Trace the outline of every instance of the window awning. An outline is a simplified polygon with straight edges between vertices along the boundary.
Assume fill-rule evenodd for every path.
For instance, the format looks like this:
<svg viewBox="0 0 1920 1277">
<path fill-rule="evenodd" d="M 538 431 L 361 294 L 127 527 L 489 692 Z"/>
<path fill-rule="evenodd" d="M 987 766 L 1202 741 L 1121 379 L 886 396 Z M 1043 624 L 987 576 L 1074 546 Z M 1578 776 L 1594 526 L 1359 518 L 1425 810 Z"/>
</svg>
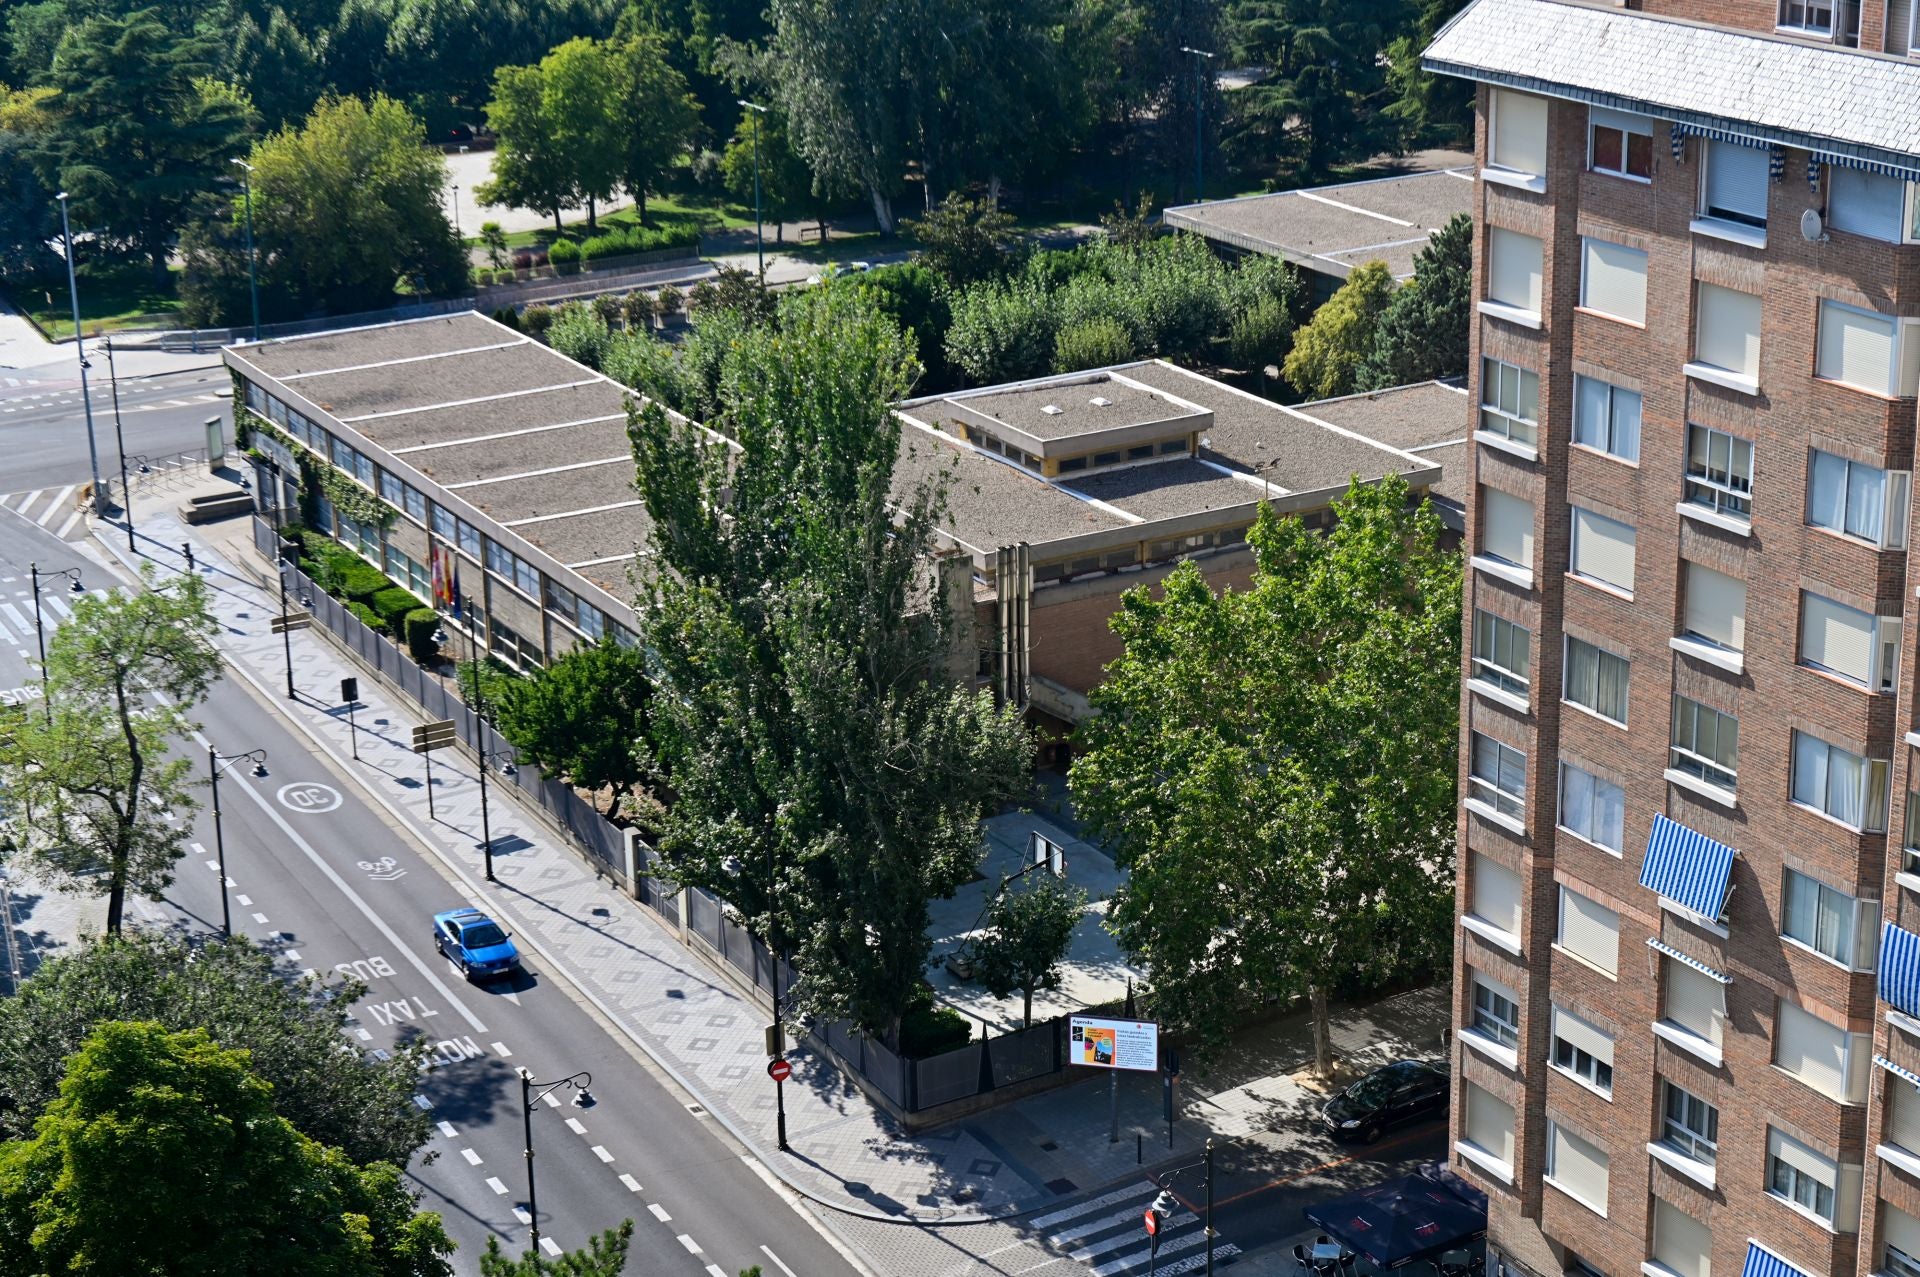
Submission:
<svg viewBox="0 0 1920 1277">
<path fill-rule="evenodd" d="M 1878 997 L 1896 1009 L 1910 1016 L 1920 1016 L 1920 936 L 1890 922 L 1884 924 L 1880 952 L 1878 979 Z"/>
<path fill-rule="evenodd" d="M 1811 1277 L 1806 1272 L 1777 1255 L 1754 1240 L 1750 1239 L 1748 1252 L 1742 1270 L 1742 1277 Z"/>
<path fill-rule="evenodd" d="M 1650 937 L 1645 941 L 1649 947 L 1707 976 L 1724 985 L 1732 983 L 1731 977 L 1701 961 L 1655 938 Z"/>
<path fill-rule="evenodd" d="M 1875 1065 L 1913 1085 L 1916 1089 L 1920 1089 L 1920 1074 L 1896 1064 L 1884 1056 L 1876 1055 L 1872 1059 Z"/>
<path fill-rule="evenodd" d="M 1656 814 L 1648 841 L 1640 883 L 1685 908 L 1712 920 L 1719 920 L 1725 904 L 1734 849 L 1660 814 Z"/>
</svg>

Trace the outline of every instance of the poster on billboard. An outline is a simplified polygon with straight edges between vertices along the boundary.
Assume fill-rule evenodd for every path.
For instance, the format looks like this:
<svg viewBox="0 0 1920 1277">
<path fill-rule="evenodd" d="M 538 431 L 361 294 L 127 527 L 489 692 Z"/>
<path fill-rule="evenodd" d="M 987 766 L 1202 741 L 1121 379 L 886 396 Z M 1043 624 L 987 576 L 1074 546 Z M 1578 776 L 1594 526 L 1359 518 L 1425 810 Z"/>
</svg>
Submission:
<svg viewBox="0 0 1920 1277">
<path fill-rule="evenodd" d="M 1072 1064 L 1123 1070 L 1154 1071 L 1158 1069 L 1158 1024 L 1151 1022 L 1109 1019 L 1085 1016 L 1071 1016 L 1070 1022 L 1069 1060 Z"/>
</svg>

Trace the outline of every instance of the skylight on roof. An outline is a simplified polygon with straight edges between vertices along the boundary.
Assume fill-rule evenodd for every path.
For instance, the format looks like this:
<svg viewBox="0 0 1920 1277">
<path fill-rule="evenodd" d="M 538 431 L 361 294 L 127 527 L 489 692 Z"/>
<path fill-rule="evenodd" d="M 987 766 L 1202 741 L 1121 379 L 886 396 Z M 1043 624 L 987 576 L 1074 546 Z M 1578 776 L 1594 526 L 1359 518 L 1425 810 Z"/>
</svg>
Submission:
<svg viewBox="0 0 1920 1277">
<path fill-rule="evenodd" d="M 1049 404 L 1042 407 L 1042 413 L 1050 416 L 1061 415 L 1064 411 L 1060 406 Z"/>
<path fill-rule="evenodd" d="M 1109 398 L 1102 396 L 1095 396 L 1089 400 L 1090 406 L 1101 407 L 1110 406 L 1112 402 Z"/>
</svg>

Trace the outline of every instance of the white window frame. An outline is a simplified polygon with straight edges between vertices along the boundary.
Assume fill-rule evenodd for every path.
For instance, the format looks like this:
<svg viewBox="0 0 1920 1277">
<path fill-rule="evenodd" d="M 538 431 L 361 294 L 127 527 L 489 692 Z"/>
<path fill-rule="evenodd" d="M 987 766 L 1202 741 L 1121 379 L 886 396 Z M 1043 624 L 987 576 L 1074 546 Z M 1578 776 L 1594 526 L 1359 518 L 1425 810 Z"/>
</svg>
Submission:
<svg viewBox="0 0 1920 1277">
<path fill-rule="evenodd" d="M 1624 834 L 1624 791 L 1623 787 L 1575 764 L 1563 760 L 1560 765 L 1561 770 L 1557 828 L 1617 857 L 1623 856 Z M 1605 809 L 1600 800 L 1602 786 L 1617 795 L 1613 809 L 1618 815 L 1618 825 L 1610 833 L 1620 841 L 1616 844 L 1605 841 L 1610 831 L 1601 828 L 1597 822 L 1596 815 Z M 1584 813 L 1577 812 L 1578 804 L 1569 795 L 1569 780 L 1571 776 L 1583 777 L 1587 794 Z M 1584 830 L 1568 822 L 1577 815 L 1584 815 Z"/>
<path fill-rule="evenodd" d="M 1638 465 L 1644 406 L 1642 394 L 1600 379 L 1577 374 L 1575 378 L 1572 437 L 1572 445 L 1631 465 Z M 1601 387 L 1605 402 L 1603 418 L 1595 431 L 1587 413 L 1588 396 L 1582 393 L 1586 387 Z M 1630 397 L 1635 403 L 1630 431 L 1621 425 L 1619 406 L 1622 397 Z M 1582 437 L 1583 433 L 1601 438 L 1597 444 Z M 1624 445 L 1623 438 L 1630 433 L 1630 447 Z"/>
<path fill-rule="evenodd" d="M 1606 721 L 1622 727 L 1627 727 L 1631 695 L 1631 661 L 1598 645 L 1569 634 L 1564 636 L 1562 701 L 1576 706 Z M 1620 667 L 1619 679 L 1622 696 L 1629 704 L 1621 706 L 1621 714 L 1617 716 L 1601 705 L 1601 688 L 1606 681 L 1605 674 L 1607 660 L 1617 662 Z M 1595 653 L 1592 665 L 1592 701 L 1579 699 L 1579 695 L 1590 689 L 1574 686 L 1574 658 L 1576 644 Z"/>
<path fill-rule="evenodd" d="M 1606 1190 L 1610 1192 L 1610 1153 L 1605 1147 L 1571 1129 L 1564 1124 L 1549 1118 L 1547 1132 L 1544 1180 L 1573 1201 L 1577 1202 L 1603 1218 L 1607 1216 L 1607 1201 L 1594 1202 L 1575 1192 L 1567 1181 L 1556 1175 L 1556 1132 L 1596 1151 L 1602 1172 L 1608 1181 Z"/>
<path fill-rule="evenodd" d="M 1516 622 L 1481 608 L 1474 610 L 1474 634 L 1471 654 L 1472 680 L 1524 700 L 1530 693 L 1531 632 Z M 1507 664 L 1501 664 L 1500 649 L 1503 639 L 1507 647 Z M 1482 637 L 1487 639 L 1490 650 L 1483 650 Z M 1513 663 L 1517 659 L 1518 669 Z"/>
<path fill-rule="evenodd" d="M 1829 163 L 1825 166 L 1826 226 L 1829 230 L 1886 243 L 1902 243 L 1906 236 L 1908 203 L 1911 192 L 1909 183 L 1854 166 Z M 1891 235 L 1880 234 L 1851 227 L 1838 227 L 1835 212 L 1835 198 L 1839 189 L 1839 177 L 1841 173 L 1861 174 L 1864 178 L 1898 182 L 1901 189 L 1899 207 L 1895 213 L 1896 224 Z"/>
<path fill-rule="evenodd" d="M 1692 230 L 1731 238 L 1758 237 L 1760 246 L 1764 245 L 1767 226 L 1767 209 L 1763 211 L 1757 224 L 1750 220 L 1755 215 L 1728 209 L 1715 209 L 1709 203 L 1710 195 L 1711 171 L 1717 155 L 1724 154 L 1719 148 L 1738 147 L 1745 151 L 1757 152 L 1762 165 L 1770 165 L 1771 159 L 1765 144 L 1719 139 L 1703 139 L 1704 144 L 1700 148 L 1700 180 L 1697 218 L 1693 221 Z M 1771 187 L 1770 173 L 1763 181 L 1763 191 Z"/>
<path fill-rule="evenodd" d="M 1920 1277 L 1920 1244 L 1916 1244 L 1915 1238 L 1920 1236 L 1920 1219 L 1883 1199 L 1881 1213 L 1884 1221 L 1882 1231 L 1882 1262 L 1880 1270 L 1886 1277 Z M 1897 1245 L 1894 1236 L 1896 1221 L 1885 1213 L 1891 1210 L 1902 1220 L 1897 1231 L 1905 1235 L 1906 1248 Z"/>
<path fill-rule="evenodd" d="M 1544 242 L 1538 237 L 1504 227 L 1488 226 L 1487 231 L 1487 258 L 1486 281 L 1487 292 L 1479 302 L 1479 308 L 1482 313 L 1535 329 L 1541 327 L 1544 302 Z M 1531 242 L 1539 252 L 1540 263 L 1529 298 L 1524 302 L 1494 296 L 1498 247 L 1508 237 Z"/>
<path fill-rule="evenodd" d="M 1614 321 L 1645 328 L 1649 255 L 1645 250 L 1592 236 L 1582 236 L 1580 291 L 1580 307 L 1588 313 Z M 1639 276 L 1640 290 L 1638 315 L 1622 314 L 1602 308 L 1590 299 L 1589 286 L 1592 281 L 1590 267 L 1596 258 L 1606 265 L 1606 250 L 1615 250 L 1621 253 L 1638 255 L 1639 261 Z M 1612 263 L 1623 270 L 1624 264 Z"/>
<path fill-rule="evenodd" d="M 1619 914 L 1593 897 L 1561 883 L 1559 887 L 1554 947 L 1611 979 L 1618 979 L 1619 957 Z M 1566 926 L 1569 896 L 1577 897 L 1595 908 L 1614 915 L 1613 929 L 1614 947 L 1613 965 L 1610 969 L 1595 959 L 1571 947 L 1566 940 Z"/>
<path fill-rule="evenodd" d="M 1554 1003 L 1549 1037 L 1548 1066 L 1600 1095 L 1612 1099 L 1614 1066 L 1612 1058 L 1613 1035 L 1585 1018 Z M 1598 1054 L 1576 1040 L 1583 1030 L 1606 1041 L 1608 1058 L 1603 1060 Z M 1564 1024 L 1572 1036 L 1561 1033 Z"/>
<path fill-rule="evenodd" d="M 1659 1101 L 1660 1135 L 1656 1142 L 1686 1158 L 1706 1166 L 1716 1166 L 1718 1138 L 1718 1107 L 1661 1076 L 1658 1097 Z M 1670 1111 L 1672 1097 L 1678 1097 L 1681 1113 L 1677 1117 Z"/>
<path fill-rule="evenodd" d="M 1520 450 L 1530 457 L 1537 456 L 1539 424 L 1539 375 L 1535 371 L 1485 355 L 1482 362 L 1481 400 L 1476 434 L 1482 442 L 1491 442 L 1505 450 Z M 1530 397 L 1533 407 L 1532 417 L 1527 416 L 1524 410 Z M 1532 383 L 1531 397 L 1525 392 L 1529 378 Z"/>
<path fill-rule="evenodd" d="M 1809 449 L 1806 525 L 1884 549 L 1903 549 L 1907 547 L 1911 492 L 1911 472 L 1886 469 L 1818 449 Z M 1865 481 L 1864 476 L 1878 476 L 1881 484 L 1879 528 L 1871 536 L 1850 527 L 1855 480 Z M 1818 516 L 1814 487 L 1816 474 L 1824 467 L 1828 469 L 1839 468 L 1839 492 L 1840 520 L 1838 525 L 1823 521 Z"/>
<path fill-rule="evenodd" d="M 1650 184 L 1653 164 L 1653 149 L 1652 144 L 1653 122 L 1651 118 L 1592 105 L 1589 110 L 1587 165 L 1589 171 L 1644 184 Z M 1649 173 L 1644 176 L 1632 173 L 1624 168 L 1618 169 L 1603 167 L 1597 162 L 1597 150 L 1594 135 L 1597 128 L 1606 128 L 1622 133 L 1622 164 L 1626 164 L 1631 147 L 1630 138 L 1637 135 L 1649 138 Z"/>
<path fill-rule="evenodd" d="M 1719 429 L 1688 422 L 1684 460 L 1684 504 L 1698 506 L 1721 518 L 1746 523 L 1751 522 L 1755 472 L 1755 450 L 1751 441 Z M 1693 444 L 1696 430 L 1706 436 L 1707 460 L 1696 469 Z M 1726 440 L 1723 477 L 1715 474 L 1714 447 L 1716 439 Z M 1743 489 L 1736 459 L 1743 445 L 1745 450 L 1745 485 Z"/>
<path fill-rule="evenodd" d="M 1474 533 L 1478 544 L 1473 557 L 1473 566 L 1479 571 L 1486 572 L 1523 588 L 1531 589 L 1533 585 L 1534 561 L 1539 551 L 1534 538 L 1534 522 L 1537 512 L 1532 503 L 1523 497 L 1483 484 L 1479 488 L 1480 497 L 1476 511 Z M 1494 530 L 1492 511 L 1504 508 L 1510 515 L 1525 511 L 1526 523 L 1518 531 L 1521 542 L 1520 550 L 1527 555 L 1526 562 L 1511 559 L 1488 547 L 1489 532 Z"/>
<path fill-rule="evenodd" d="M 1877 833 L 1886 831 L 1890 761 L 1864 757 L 1795 728 L 1790 735 L 1790 801 L 1794 806 L 1817 813 L 1855 832 Z M 1864 823 L 1856 824 L 1829 810 L 1827 805 L 1832 802 L 1833 758 L 1837 754 L 1858 767 L 1859 791 L 1854 796 L 1864 817 Z M 1820 771 L 1818 782 L 1803 774 L 1802 743 L 1808 747 L 1809 762 L 1817 760 Z M 1810 785 L 1816 784 L 1821 792 L 1802 794 L 1803 781 Z"/>
<path fill-rule="evenodd" d="M 1482 812 L 1489 812 L 1506 822 L 1523 822 L 1526 815 L 1526 777 L 1527 753 L 1482 732 L 1472 731 L 1470 738 L 1469 802 Z M 1503 774 L 1509 761 L 1508 754 L 1516 759 L 1520 778 L 1520 789 L 1516 792 L 1502 786 Z M 1494 774 L 1486 777 L 1480 774 L 1482 740 L 1494 748 Z"/>
<path fill-rule="evenodd" d="M 1768 1129 L 1766 1173 L 1763 1191 L 1774 1200 L 1836 1232 L 1836 1221 L 1849 1217 L 1846 1209 L 1848 1193 L 1843 1182 L 1849 1167 L 1770 1125 Z M 1806 1160 L 1824 1164 L 1830 1179 L 1826 1182 L 1781 1154 L 1786 1145 Z M 1802 1187 L 1806 1189 L 1807 1203 L 1800 1200 Z M 1821 1193 L 1825 1195 L 1825 1212 L 1820 1209 Z"/>
<path fill-rule="evenodd" d="M 1783 996 L 1776 1000 L 1773 1067 L 1821 1095 L 1844 1104 L 1862 1104 L 1866 1102 L 1872 1068 L 1872 1034 L 1849 1031 L 1817 1015 L 1791 998 Z M 1790 1068 L 1780 1061 L 1780 1051 L 1785 1044 L 1789 1011 L 1830 1033 L 1838 1035 L 1840 1043 L 1840 1091 L 1836 1093 L 1819 1084 L 1807 1074 Z"/>
<path fill-rule="evenodd" d="M 1841 967 L 1858 972 L 1876 969 L 1878 930 L 1881 913 L 1881 901 L 1859 899 L 1791 866 L 1784 866 L 1780 933 L 1782 938 Z M 1834 937 L 1821 937 L 1822 920 L 1836 917 L 1843 919 L 1844 933 Z M 1796 917 L 1796 901 L 1807 904 L 1811 915 Z"/>
<path fill-rule="evenodd" d="M 1637 566 L 1637 527 L 1585 507 L 1570 504 L 1569 574 L 1578 579 L 1632 598 L 1634 588 L 1633 575 Z M 1614 581 L 1582 569 L 1582 540 L 1580 527 L 1582 514 L 1598 522 L 1625 530 L 1629 556 L 1628 571 L 1629 579 L 1623 582 Z"/>
<path fill-rule="evenodd" d="M 1715 295 L 1704 291 L 1710 289 L 1750 300 L 1758 321 L 1764 328 L 1764 307 L 1758 295 L 1696 279 L 1694 287 L 1694 311 L 1690 341 L 1692 356 L 1682 369 L 1686 375 L 1748 395 L 1758 395 L 1761 353 L 1757 347 L 1765 334 L 1757 331 L 1751 369 L 1711 362 L 1701 356 L 1702 324 L 1708 313 L 1704 298 Z M 1718 227 L 1734 225 L 1710 219 L 1700 219 L 1695 222 L 1696 227 L 1707 225 Z"/>
<path fill-rule="evenodd" d="M 1776 31 L 1814 37 L 1831 38 L 1834 32 L 1836 12 L 1842 0 L 1779 0 L 1776 10 Z M 1812 22 L 1813 15 L 1823 10 L 1827 18 L 1824 27 Z M 1794 10 L 1800 11 L 1802 20 L 1797 22 L 1789 19 Z"/>
<path fill-rule="evenodd" d="M 1472 993 L 1471 1014 L 1468 1030 L 1510 1050 L 1517 1048 L 1519 1031 L 1519 1008 L 1515 991 L 1475 969 L 1471 974 Z"/>
<path fill-rule="evenodd" d="M 1694 644 L 1704 645 L 1733 656 L 1744 656 L 1745 592 L 1746 580 L 1693 560 L 1682 560 L 1682 585 L 1684 596 L 1681 619 L 1681 637 Z M 1700 601 L 1701 588 L 1694 583 L 1695 572 L 1714 574 L 1740 587 L 1742 605 L 1737 627 L 1732 617 L 1728 618 L 1728 638 L 1738 641 L 1727 641 L 1704 633 L 1692 625 L 1695 618 L 1695 604 Z"/>
<path fill-rule="evenodd" d="M 1737 792 L 1738 760 L 1738 718 L 1689 697 L 1675 696 L 1673 717 L 1670 729 L 1670 770 L 1689 775 L 1699 782 L 1732 794 Z M 1730 724 L 1733 735 L 1732 766 L 1709 755 L 1697 752 L 1693 747 L 1699 740 L 1698 731 L 1701 715 L 1712 715 L 1717 746 L 1719 737 Z M 1682 745 L 1680 741 L 1682 715 L 1688 718 L 1688 737 L 1694 744 Z"/>
<path fill-rule="evenodd" d="M 1899 660 L 1902 620 L 1899 616 L 1872 615 L 1809 590 L 1801 590 L 1800 629 L 1798 637 L 1799 664 L 1869 691 L 1884 694 L 1894 693 Z M 1808 644 L 1806 627 L 1810 618 L 1808 599 L 1816 600 L 1825 606 L 1864 618 L 1869 657 L 1864 681 L 1852 673 L 1814 660 L 1805 655 Z"/>
<path fill-rule="evenodd" d="M 1489 117 L 1488 162 L 1482 173 L 1486 179 L 1502 184 L 1515 186 L 1538 193 L 1544 191 L 1549 147 L 1551 103 L 1549 99 L 1517 90 L 1494 87 L 1489 92 Z M 1540 165 L 1536 168 L 1521 168 L 1499 163 L 1495 158 L 1500 149 L 1502 105 L 1517 100 L 1524 100 L 1537 106 L 1541 113 L 1540 130 Z"/>
</svg>

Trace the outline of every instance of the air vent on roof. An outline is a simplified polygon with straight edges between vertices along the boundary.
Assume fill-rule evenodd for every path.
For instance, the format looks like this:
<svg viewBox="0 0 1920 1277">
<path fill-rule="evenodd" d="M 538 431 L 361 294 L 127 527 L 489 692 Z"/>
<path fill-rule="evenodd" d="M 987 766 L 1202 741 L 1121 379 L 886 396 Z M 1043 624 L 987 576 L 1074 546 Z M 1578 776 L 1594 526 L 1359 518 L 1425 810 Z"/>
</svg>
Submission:
<svg viewBox="0 0 1920 1277">
<path fill-rule="evenodd" d="M 1056 415 L 1062 415 L 1063 409 L 1056 405 L 1049 404 L 1042 407 L 1043 414 L 1051 416 Z"/>
<path fill-rule="evenodd" d="M 1106 397 L 1102 396 L 1095 396 L 1089 401 L 1092 406 L 1099 407 L 1111 406 L 1112 401 Z"/>
</svg>

